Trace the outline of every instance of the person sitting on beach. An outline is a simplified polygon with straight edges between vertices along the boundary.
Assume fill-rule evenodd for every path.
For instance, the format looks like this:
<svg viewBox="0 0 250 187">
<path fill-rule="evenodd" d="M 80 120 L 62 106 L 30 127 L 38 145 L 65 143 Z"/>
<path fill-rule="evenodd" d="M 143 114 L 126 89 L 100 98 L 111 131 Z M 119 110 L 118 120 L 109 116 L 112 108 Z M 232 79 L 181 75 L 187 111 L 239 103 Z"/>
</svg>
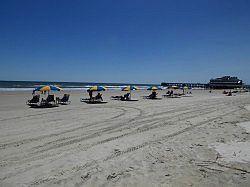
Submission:
<svg viewBox="0 0 250 187">
<path fill-rule="evenodd" d="M 120 97 L 119 95 L 119 99 L 123 101 L 125 100 L 125 97 L 121 95 Z"/>
<path fill-rule="evenodd" d="M 152 93 L 148 96 L 152 99 L 154 99 L 158 96 L 157 95 L 156 91 L 152 91 Z"/>
<path fill-rule="evenodd" d="M 230 90 L 227 95 L 228 96 L 232 96 L 232 94 L 231 90 Z"/>
<path fill-rule="evenodd" d="M 130 98 L 129 99 L 130 93 L 126 93 L 128 94 L 124 94 L 124 100 L 129 100 Z"/>
<path fill-rule="evenodd" d="M 103 101 L 102 96 L 102 94 L 98 92 L 99 93 L 95 96 L 95 100 L 99 100 Z"/>
<path fill-rule="evenodd" d="M 124 95 L 119 98 L 123 101 L 128 99 L 126 98 L 127 96 L 127 94 L 124 94 Z"/>
</svg>

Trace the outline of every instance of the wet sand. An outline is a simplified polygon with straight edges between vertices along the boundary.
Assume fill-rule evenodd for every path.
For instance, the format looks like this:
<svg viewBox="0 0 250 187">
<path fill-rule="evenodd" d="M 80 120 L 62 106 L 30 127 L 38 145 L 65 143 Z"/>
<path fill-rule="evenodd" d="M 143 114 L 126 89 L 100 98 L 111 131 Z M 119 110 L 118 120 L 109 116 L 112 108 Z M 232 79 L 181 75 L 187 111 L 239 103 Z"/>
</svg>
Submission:
<svg viewBox="0 0 250 187">
<path fill-rule="evenodd" d="M 31 94 L 27 92 L 0 92 L 0 186 L 219 186 L 250 186 L 250 136 L 249 132 L 250 120 L 250 93 L 243 93 L 228 97 L 217 91 L 212 92 L 197 90 L 192 90 L 193 94 L 189 97 L 175 98 L 164 98 L 160 100 L 151 100 L 141 99 L 142 95 L 149 95 L 150 91 L 132 91 L 132 98 L 140 100 L 136 102 L 126 102 L 110 100 L 110 95 L 120 95 L 125 93 L 110 90 L 103 93 L 104 99 L 109 103 L 100 105 L 90 105 L 80 102 L 80 97 L 88 97 L 78 90 L 70 92 L 71 105 L 45 109 L 38 109 L 30 108 L 25 104 L 26 100 L 31 98 Z M 158 95 L 162 95 L 164 91 L 160 91 Z"/>
</svg>

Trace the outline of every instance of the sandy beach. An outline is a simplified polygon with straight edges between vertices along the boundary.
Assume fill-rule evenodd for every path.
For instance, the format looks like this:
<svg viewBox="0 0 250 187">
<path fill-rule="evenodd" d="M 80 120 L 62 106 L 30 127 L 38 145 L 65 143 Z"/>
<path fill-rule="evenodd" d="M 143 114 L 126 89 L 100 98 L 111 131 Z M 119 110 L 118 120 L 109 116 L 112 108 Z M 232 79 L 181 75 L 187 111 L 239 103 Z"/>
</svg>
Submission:
<svg viewBox="0 0 250 187">
<path fill-rule="evenodd" d="M 150 91 L 141 90 L 132 92 L 132 98 L 140 100 L 136 102 L 126 102 L 110 100 L 110 96 L 125 94 L 120 91 L 107 90 L 103 94 L 104 100 L 109 103 L 100 105 L 92 105 L 80 102 L 80 97 L 87 97 L 87 94 L 83 95 L 82 91 L 70 91 L 71 104 L 47 109 L 39 109 L 31 108 L 24 103 L 31 98 L 31 92 L 0 92 L 0 186 L 134 186 L 212 186 L 216 187 L 223 186 L 250 186 L 250 93 L 239 93 L 231 97 L 223 95 L 221 90 L 210 93 L 206 90 L 192 90 L 191 97 L 171 98 L 164 98 L 160 100 L 150 100 L 142 99 L 141 96 L 150 94 Z M 159 91 L 160 96 L 166 91 Z"/>
</svg>

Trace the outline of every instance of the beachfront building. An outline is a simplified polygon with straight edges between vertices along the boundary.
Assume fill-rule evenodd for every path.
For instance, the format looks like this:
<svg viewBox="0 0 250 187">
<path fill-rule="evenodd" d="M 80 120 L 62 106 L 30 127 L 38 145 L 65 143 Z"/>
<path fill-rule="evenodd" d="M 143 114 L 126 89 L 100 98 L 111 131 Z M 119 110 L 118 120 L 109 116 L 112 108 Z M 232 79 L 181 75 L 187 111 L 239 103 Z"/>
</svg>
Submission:
<svg viewBox="0 0 250 187">
<path fill-rule="evenodd" d="M 209 88 L 214 89 L 228 89 L 243 88 L 243 81 L 239 79 L 236 77 L 227 76 L 223 76 L 223 77 L 212 79 L 210 80 L 209 84 Z"/>
<path fill-rule="evenodd" d="M 227 76 L 223 76 L 223 77 L 213 79 L 212 78 L 208 84 L 198 83 L 183 83 L 167 82 L 163 82 L 162 81 L 161 86 L 168 87 L 176 86 L 181 87 L 187 86 L 187 87 L 203 89 L 230 89 L 241 88 L 245 87 L 242 80 L 241 80 L 236 77 Z"/>
</svg>

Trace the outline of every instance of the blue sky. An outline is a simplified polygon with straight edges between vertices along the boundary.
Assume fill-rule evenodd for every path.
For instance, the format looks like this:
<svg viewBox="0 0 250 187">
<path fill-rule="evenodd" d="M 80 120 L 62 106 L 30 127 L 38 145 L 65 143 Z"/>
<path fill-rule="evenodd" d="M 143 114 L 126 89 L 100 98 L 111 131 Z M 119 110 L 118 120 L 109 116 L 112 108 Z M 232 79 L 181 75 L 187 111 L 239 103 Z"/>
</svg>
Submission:
<svg viewBox="0 0 250 187">
<path fill-rule="evenodd" d="M 237 76 L 250 84 L 250 1 L 246 0 L 131 0 L 124 1 L 120 0 L 77 0 L 73 1 L 65 0 L 11 0 L 0 1 L 0 80 L 30 80 L 63 81 L 104 82 L 158 83 L 163 81 L 186 82 L 206 82 L 211 78 L 226 75 L 232 75 Z"/>
</svg>

